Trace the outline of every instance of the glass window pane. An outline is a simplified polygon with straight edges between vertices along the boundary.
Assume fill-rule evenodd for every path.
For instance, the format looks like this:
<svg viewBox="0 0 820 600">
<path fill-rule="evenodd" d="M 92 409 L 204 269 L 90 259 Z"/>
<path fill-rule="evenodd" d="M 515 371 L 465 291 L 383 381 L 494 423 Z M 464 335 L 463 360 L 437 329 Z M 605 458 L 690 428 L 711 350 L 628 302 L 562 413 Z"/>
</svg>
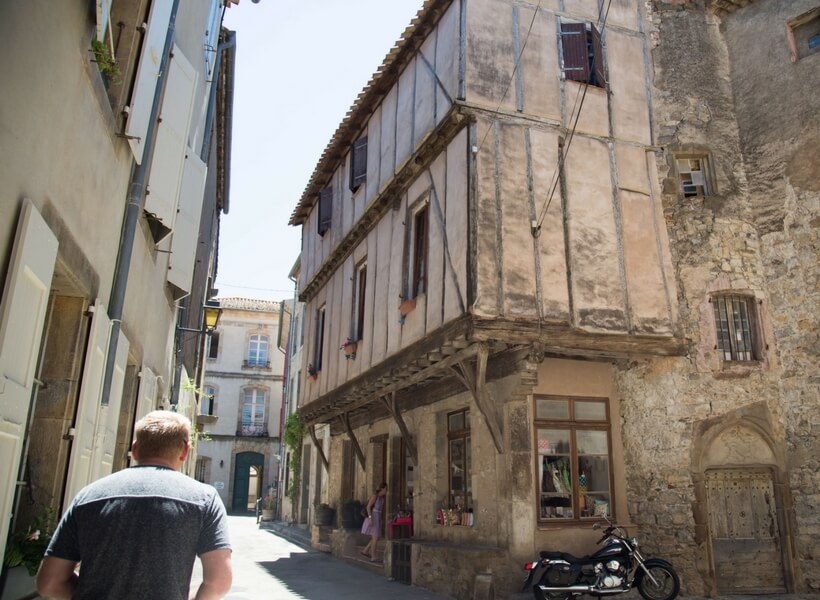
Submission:
<svg viewBox="0 0 820 600">
<path fill-rule="evenodd" d="M 603 401 L 575 401 L 575 416 L 576 420 L 591 421 L 606 421 L 606 403 Z"/>
<path fill-rule="evenodd" d="M 573 490 L 572 473 L 569 457 L 541 456 L 539 465 L 540 503 L 539 517 L 543 519 L 560 518 L 573 518 Z"/>
<path fill-rule="evenodd" d="M 460 412 L 448 416 L 448 429 L 451 431 L 459 431 L 465 429 L 465 412 Z"/>
<path fill-rule="evenodd" d="M 544 455 L 554 455 L 569 454 L 570 450 L 570 431 L 562 429 L 538 429 L 538 453 Z"/>
<path fill-rule="evenodd" d="M 579 455 L 608 455 L 607 431 L 577 430 L 576 435 Z"/>
<path fill-rule="evenodd" d="M 537 399 L 536 406 L 536 418 L 540 419 L 561 420 L 569 420 L 569 401 L 558 399 L 542 399 Z"/>
</svg>

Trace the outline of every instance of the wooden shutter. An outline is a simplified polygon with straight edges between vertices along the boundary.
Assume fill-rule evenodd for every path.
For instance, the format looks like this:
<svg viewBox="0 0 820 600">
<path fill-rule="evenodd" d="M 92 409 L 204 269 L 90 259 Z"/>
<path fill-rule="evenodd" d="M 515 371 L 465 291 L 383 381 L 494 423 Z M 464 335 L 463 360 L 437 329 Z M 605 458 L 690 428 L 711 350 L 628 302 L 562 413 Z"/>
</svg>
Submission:
<svg viewBox="0 0 820 600">
<path fill-rule="evenodd" d="M 57 239 L 30 200 L 24 200 L 21 212 L 0 309 L 0 555 L 4 554 L 25 433 L 30 407 L 35 371 L 39 354 L 58 244 Z"/>
<path fill-rule="evenodd" d="M 120 414 L 127 362 L 128 352 L 130 344 L 125 335 L 120 330 L 108 404 L 101 407 L 95 437 L 95 455 L 92 461 L 92 472 L 91 481 L 99 479 L 111 473 L 113 468 Z"/>
<path fill-rule="evenodd" d="M 144 364 L 140 372 L 140 381 L 137 405 L 135 417 L 135 422 L 139 420 L 150 412 L 154 410 L 156 401 L 157 377 L 155 373 Z"/>
<path fill-rule="evenodd" d="M 127 108 L 127 118 L 125 133 L 137 163 L 141 165 L 144 152 L 144 140 L 147 133 L 154 96 L 159 74 L 160 65 L 168 30 L 172 6 L 172 1 L 153 1 L 151 7 L 147 29 L 143 42 L 130 104 Z"/>
<path fill-rule="evenodd" d="M 606 72 L 601 35 L 593 25 L 591 28 L 591 34 L 593 54 L 593 66 L 595 78 L 593 82 L 596 86 L 605 87 L 606 83 Z"/>
<path fill-rule="evenodd" d="M 86 352 L 74 426 L 64 502 L 64 506 L 68 505 L 77 493 L 86 485 L 92 481 L 92 476 L 94 453 L 94 441 L 100 409 L 102 390 L 111 324 L 103 304 L 98 299 L 91 309 L 93 314 Z"/>
<path fill-rule="evenodd" d="M 358 189 L 360 185 L 366 181 L 367 169 L 367 137 L 363 137 L 353 143 L 351 154 L 350 181 L 350 190 L 354 192 Z"/>
<path fill-rule="evenodd" d="M 318 234 L 322 236 L 330 229 L 332 216 L 332 187 L 325 187 L 320 193 L 318 211 Z"/>
<path fill-rule="evenodd" d="M 589 81 L 590 75 L 589 59 L 587 45 L 586 25 L 582 23 L 561 23 L 561 38 L 563 57 L 563 69 L 566 79 L 581 81 Z"/>
<path fill-rule="evenodd" d="M 175 45 L 173 49 L 173 57 L 169 64 L 168 76 L 161 111 L 161 121 L 158 126 L 145 204 L 146 212 L 153 214 L 163 227 L 161 234 L 154 236 L 157 243 L 174 229 L 187 144 L 187 139 L 198 75 L 179 47 Z"/>
<path fill-rule="evenodd" d="M 188 147 L 185 157 L 179 197 L 179 207 L 174 226 L 167 280 L 175 289 L 174 299 L 178 299 L 190 293 L 193 278 L 206 175 L 208 166 Z"/>
</svg>

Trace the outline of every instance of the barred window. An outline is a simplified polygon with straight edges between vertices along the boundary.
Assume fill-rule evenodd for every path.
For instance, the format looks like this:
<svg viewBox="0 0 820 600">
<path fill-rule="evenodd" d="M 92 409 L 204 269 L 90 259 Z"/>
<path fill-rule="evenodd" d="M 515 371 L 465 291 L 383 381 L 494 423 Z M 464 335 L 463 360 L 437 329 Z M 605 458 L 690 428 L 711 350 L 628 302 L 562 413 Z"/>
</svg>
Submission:
<svg viewBox="0 0 820 600">
<path fill-rule="evenodd" d="M 759 360 L 755 348 L 755 305 L 753 297 L 734 295 L 720 295 L 712 298 L 716 323 L 717 345 L 721 359 L 725 361 L 752 361 Z"/>
<path fill-rule="evenodd" d="M 472 507 L 471 476 L 471 456 L 469 411 L 467 409 L 448 414 L 448 448 L 449 482 L 449 508 L 459 508 L 466 510 Z"/>
</svg>

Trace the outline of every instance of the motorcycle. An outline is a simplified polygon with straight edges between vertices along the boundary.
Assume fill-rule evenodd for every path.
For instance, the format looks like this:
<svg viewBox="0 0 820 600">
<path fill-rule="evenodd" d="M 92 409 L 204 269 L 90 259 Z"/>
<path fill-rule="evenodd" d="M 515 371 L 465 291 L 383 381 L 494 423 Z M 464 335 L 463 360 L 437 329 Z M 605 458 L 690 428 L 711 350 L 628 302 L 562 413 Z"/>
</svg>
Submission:
<svg viewBox="0 0 820 600">
<path fill-rule="evenodd" d="M 593 554 L 579 558 L 566 552 L 541 551 L 539 560 L 524 564 L 524 569 L 530 571 L 522 592 L 532 586 L 536 600 L 566 600 L 580 595 L 605 596 L 626 593 L 635 587 L 645 600 L 674 600 L 680 592 L 680 579 L 670 562 L 657 558 L 644 558 L 638 550 L 638 541 L 636 537 L 628 537 L 625 530 L 607 519 L 608 524 L 597 544 L 605 543 L 603 547 Z M 533 585 L 536 574 L 544 569 L 537 583 Z M 592 529 L 600 529 L 602 524 L 596 523 Z"/>
</svg>

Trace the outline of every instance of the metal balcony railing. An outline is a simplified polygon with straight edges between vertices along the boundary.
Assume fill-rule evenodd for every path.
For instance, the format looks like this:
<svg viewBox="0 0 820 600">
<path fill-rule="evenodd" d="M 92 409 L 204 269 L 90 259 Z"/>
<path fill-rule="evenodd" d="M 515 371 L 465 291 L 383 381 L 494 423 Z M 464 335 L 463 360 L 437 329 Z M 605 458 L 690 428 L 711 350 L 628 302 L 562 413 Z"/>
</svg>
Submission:
<svg viewBox="0 0 820 600">
<path fill-rule="evenodd" d="M 249 369 L 253 368 L 258 369 L 271 369 L 271 362 L 262 360 L 254 359 L 247 359 L 243 360 L 242 369 Z"/>
<path fill-rule="evenodd" d="M 256 437 L 267 437 L 268 433 L 265 425 L 261 424 L 241 424 L 237 432 L 237 436 Z"/>
</svg>

